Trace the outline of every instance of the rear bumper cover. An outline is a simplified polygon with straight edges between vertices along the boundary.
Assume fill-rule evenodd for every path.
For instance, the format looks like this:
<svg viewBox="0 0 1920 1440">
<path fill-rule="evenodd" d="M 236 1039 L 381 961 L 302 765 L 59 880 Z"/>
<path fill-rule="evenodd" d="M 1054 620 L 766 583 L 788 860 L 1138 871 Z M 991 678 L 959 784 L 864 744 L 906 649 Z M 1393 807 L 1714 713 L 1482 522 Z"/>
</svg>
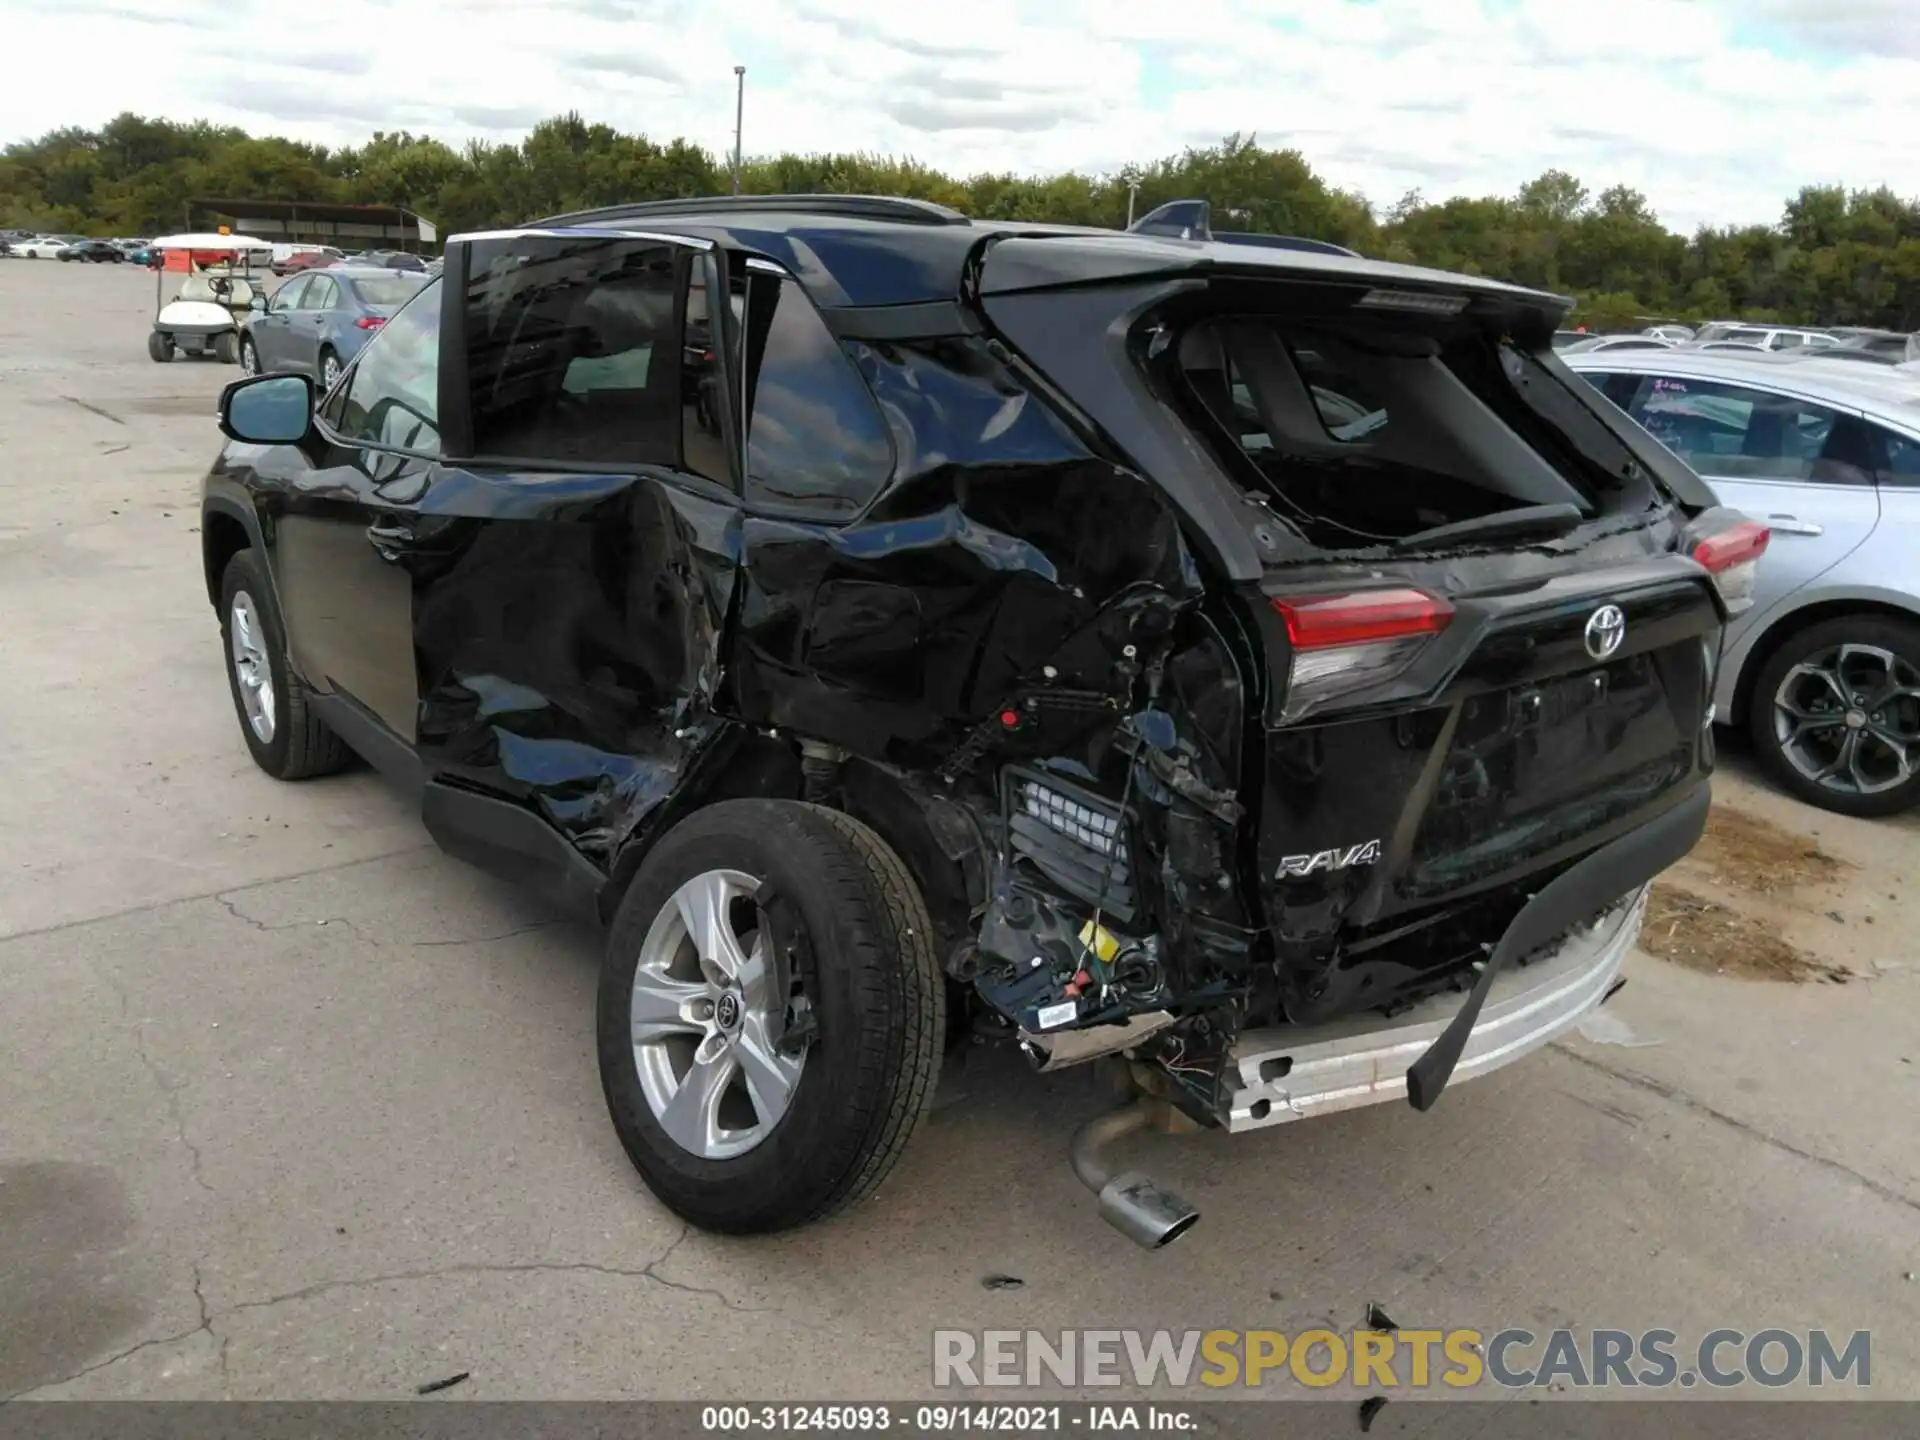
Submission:
<svg viewBox="0 0 1920 1440">
<path fill-rule="evenodd" d="M 1228 1060 L 1229 1101 L 1218 1119 L 1231 1132 L 1253 1130 L 1325 1113 L 1406 1098 L 1408 1069 L 1445 1032 L 1461 1008 L 1458 994 L 1433 996 L 1410 1011 L 1383 1023 L 1376 1017 L 1354 1017 L 1314 1027 L 1281 1027 L 1243 1033 Z M 1553 948 L 1497 977 L 1451 1072 L 1453 1080 L 1468 1078 L 1506 1065 L 1571 1029 L 1605 999 L 1637 937 L 1645 912 L 1647 890 L 1643 884 L 1585 925 L 1568 931 Z"/>
</svg>

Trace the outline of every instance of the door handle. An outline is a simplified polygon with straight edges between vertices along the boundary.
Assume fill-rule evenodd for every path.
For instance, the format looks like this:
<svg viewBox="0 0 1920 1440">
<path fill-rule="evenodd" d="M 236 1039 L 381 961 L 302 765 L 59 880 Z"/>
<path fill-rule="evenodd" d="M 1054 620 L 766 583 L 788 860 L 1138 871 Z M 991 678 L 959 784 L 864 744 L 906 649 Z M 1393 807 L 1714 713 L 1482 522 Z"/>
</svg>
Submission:
<svg viewBox="0 0 1920 1440">
<path fill-rule="evenodd" d="M 1818 523 L 1799 520 L 1796 516 L 1781 514 L 1767 516 L 1768 529 L 1778 533 L 1809 536 L 1821 536 L 1824 532 L 1824 527 Z"/>
</svg>

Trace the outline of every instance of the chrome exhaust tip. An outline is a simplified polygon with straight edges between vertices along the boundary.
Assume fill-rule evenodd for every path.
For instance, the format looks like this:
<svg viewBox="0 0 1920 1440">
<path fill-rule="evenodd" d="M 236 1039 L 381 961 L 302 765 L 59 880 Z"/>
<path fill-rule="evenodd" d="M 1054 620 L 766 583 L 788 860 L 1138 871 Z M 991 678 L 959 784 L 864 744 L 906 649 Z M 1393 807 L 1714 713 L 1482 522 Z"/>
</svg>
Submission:
<svg viewBox="0 0 1920 1440">
<path fill-rule="evenodd" d="M 1135 1172 L 1127 1172 L 1109 1181 L 1098 1194 L 1098 1210 L 1103 1219 L 1137 1244 L 1148 1249 L 1163 1248 L 1192 1228 L 1201 1218 L 1198 1210 L 1176 1194 L 1163 1190 L 1147 1177 Z"/>
<path fill-rule="evenodd" d="M 1076 1133 L 1070 1151 L 1070 1161 L 1077 1178 L 1097 1196 L 1100 1217 L 1136 1243 L 1148 1249 L 1161 1249 L 1191 1229 L 1201 1219 L 1198 1209 L 1137 1171 L 1115 1175 L 1102 1159 L 1099 1151 L 1123 1136 L 1150 1125 L 1155 1114 L 1155 1103 L 1144 1095 L 1115 1110 L 1086 1122 Z"/>
</svg>

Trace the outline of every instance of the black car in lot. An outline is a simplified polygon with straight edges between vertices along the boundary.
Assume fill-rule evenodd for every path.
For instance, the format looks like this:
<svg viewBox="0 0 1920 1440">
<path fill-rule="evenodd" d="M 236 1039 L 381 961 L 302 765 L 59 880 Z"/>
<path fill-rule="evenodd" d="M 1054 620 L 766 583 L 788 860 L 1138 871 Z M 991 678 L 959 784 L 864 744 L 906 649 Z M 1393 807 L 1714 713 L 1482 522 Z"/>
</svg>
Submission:
<svg viewBox="0 0 1920 1440">
<path fill-rule="evenodd" d="M 755 1232 L 815 1219 L 873 1190 L 924 1116 L 949 1034 L 1002 1034 L 1044 1068 L 1118 1057 L 1136 1098 L 1081 1132 L 1071 1156 L 1106 1218 L 1142 1244 L 1166 1244 L 1198 1217 L 1184 1202 L 1101 1158 L 1108 1139 L 1173 1114 L 1238 1132 L 1402 1095 L 1416 1105 L 1565 1031 L 1612 992 L 1650 881 L 1700 835 L 1712 762 L 1710 698 L 1725 617 L 1746 603 L 1765 535 L 1553 356 L 1564 299 L 1484 280 L 1313 251 L 968 219 L 924 202 L 854 197 L 749 197 L 622 206 L 450 241 L 443 274 L 385 323 L 318 408 L 307 376 L 242 379 L 220 401 L 227 446 L 204 482 L 203 559 L 243 738 L 262 769 L 287 780 L 338 770 L 355 750 L 410 794 L 440 845 L 609 925 L 597 1030 L 605 1100 L 628 1155 L 665 1203 L 705 1228 Z"/>
<path fill-rule="evenodd" d="M 72 242 L 59 252 L 61 262 L 76 261 L 119 264 L 125 262 L 126 256 L 122 249 L 111 241 L 102 239 L 83 239 Z"/>
</svg>

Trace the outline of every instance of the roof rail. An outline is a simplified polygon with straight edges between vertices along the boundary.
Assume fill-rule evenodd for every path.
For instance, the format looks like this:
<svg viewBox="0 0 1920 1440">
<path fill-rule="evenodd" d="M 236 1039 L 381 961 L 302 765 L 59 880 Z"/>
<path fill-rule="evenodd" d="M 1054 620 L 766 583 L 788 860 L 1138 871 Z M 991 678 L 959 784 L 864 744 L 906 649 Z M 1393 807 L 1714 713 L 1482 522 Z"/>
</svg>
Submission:
<svg viewBox="0 0 1920 1440">
<path fill-rule="evenodd" d="M 564 225 L 669 216 L 737 215 L 776 212 L 878 220 L 925 225 L 970 225 L 969 217 L 956 210 L 928 201 L 895 197 L 854 195 L 802 194 L 798 195 L 736 195 L 678 198 L 583 210 L 527 222 L 532 225 Z"/>
</svg>

